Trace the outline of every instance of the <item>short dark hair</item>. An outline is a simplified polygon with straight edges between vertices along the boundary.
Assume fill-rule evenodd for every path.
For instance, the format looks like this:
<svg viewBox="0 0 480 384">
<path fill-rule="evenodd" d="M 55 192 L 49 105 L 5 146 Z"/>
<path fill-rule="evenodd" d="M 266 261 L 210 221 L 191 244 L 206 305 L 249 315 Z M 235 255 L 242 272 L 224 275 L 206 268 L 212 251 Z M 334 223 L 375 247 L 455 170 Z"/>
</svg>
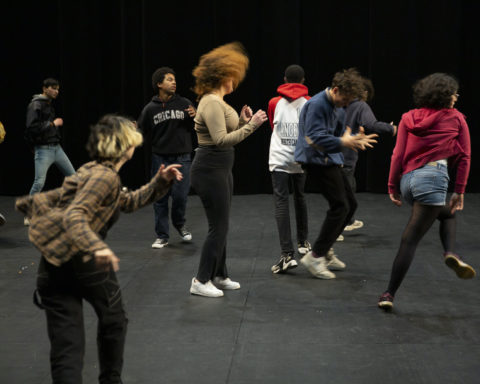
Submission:
<svg viewBox="0 0 480 384">
<path fill-rule="evenodd" d="M 349 68 L 335 73 L 333 78 L 331 87 L 333 88 L 337 87 L 342 95 L 355 98 L 360 98 L 364 90 L 364 82 L 361 76 L 358 71 L 354 68 Z"/>
<path fill-rule="evenodd" d="M 152 86 L 154 91 L 158 91 L 157 83 L 161 83 L 163 82 L 166 75 L 169 74 L 176 75 L 173 69 L 168 67 L 161 67 L 156 70 L 155 71 L 152 76 Z"/>
<path fill-rule="evenodd" d="M 54 86 L 58 87 L 59 85 L 59 81 L 53 78 L 48 78 L 43 81 L 43 87 L 47 88 L 50 87 L 54 87 Z"/>
<path fill-rule="evenodd" d="M 364 92 L 366 92 L 366 96 L 365 101 L 370 103 L 374 96 L 374 87 L 372 82 L 369 78 L 363 77 L 364 88 Z"/>
<path fill-rule="evenodd" d="M 287 82 L 290 83 L 301 83 L 304 79 L 305 73 L 303 68 L 299 65 L 294 64 L 289 66 L 288 66 L 285 71 L 285 77 Z"/>
<path fill-rule="evenodd" d="M 436 109 L 449 108 L 452 100 L 452 95 L 457 93 L 459 86 L 458 81 L 453 76 L 443 73 L 433 73 L 416 82 L 413 86 L 413 98 L 416 106 L 422 108 L 422 107 Z"/>
</svg>

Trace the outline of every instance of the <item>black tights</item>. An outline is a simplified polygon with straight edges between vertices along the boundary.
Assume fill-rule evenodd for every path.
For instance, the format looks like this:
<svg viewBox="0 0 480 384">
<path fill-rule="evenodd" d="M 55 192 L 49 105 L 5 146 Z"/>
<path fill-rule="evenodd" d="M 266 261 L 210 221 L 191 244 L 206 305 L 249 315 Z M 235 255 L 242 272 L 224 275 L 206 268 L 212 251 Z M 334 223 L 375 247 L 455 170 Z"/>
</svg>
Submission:
<svg viewBox="0 0 480 384">
<path fill-rule="evenodd" d="M 453 252 L 455 244 L 456 224 L 455 215 L 450 213 L 450 209 L 447 205 L 442 207 L 423 205 L 415 201 L 412 209 L 412 213 L 408 223 L 402 235 L 400 246 L 392 267 L 390 280 L 387 292 L 394 295 L 402 282 L 410 266 L 415 254 L 416 249 L 420 241 L 436 219 L 440 220 L 440 237 L 445 252 Z"/>
</svg>

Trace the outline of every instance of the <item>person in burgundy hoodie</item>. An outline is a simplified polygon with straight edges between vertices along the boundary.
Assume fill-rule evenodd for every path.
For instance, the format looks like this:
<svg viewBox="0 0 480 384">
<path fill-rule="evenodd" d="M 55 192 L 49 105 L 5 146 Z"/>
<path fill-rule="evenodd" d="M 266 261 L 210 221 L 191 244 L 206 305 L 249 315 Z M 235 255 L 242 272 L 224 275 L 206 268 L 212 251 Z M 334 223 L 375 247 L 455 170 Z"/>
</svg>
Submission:
<svg viewBox="0 0 480 384">
<path fill-rule="evenodd" d="M 440 220 L 440 237 L 445 252 L 444 257 L 445 263 L 454 270 L 459 278 L 473 278 L 476 273 L 472 267 L 464 262 L 454 253 L 455 241 L 455 211 L 463 209 L 464 194 L 470 167 L 470 139 L 468 127 L 464 115 L 453 107 L 458 99 L 458 82 L 451 76 L 441 73 L 434 73 L 418 81 L 413 88 L 414 103 L 419 107 L 404 114 L 399 125 L 397 141 L 392 155 L 388 186 L 391 202 L 400 207 L 402 203 L 400 195 L 412 206 L 411 217 L 402 235 L 400 247 L 393 264 L 390 281 L 386 292 L 382 294 L 378 302 L 379 307 L 387 310 L 393 308 L 394 296 L 407 272 L 415 254 L 417 245 L 436 219 Z M 447 205 L 446 200 L 449 178 L 447 166 L 456 170 L 456 175 L 454 191 Z"/>
<path fill-rule="evenodd" d="M 289 191 L 290 182 L 293 186 L 298 252 L 303 255 L 312 249 L 307 239 L 308 229 L 307 208 L 304 193 L 306 175 L 299 164 L 294 161 L 294 153 L 298 135 L 299 116 L 302 108 L 309 98 L 308 89 L 304 84 L 304 69 L 300 66 L 295 64 L 287 67 L 285 71 L 284 83 L 277 88 L 278 96 L 273 98 L 269 101 L 267 113 L 272 131 L 269 154 L 269 169 L 271 173 L 275 211 L 275 216 L 280 239 L 281 253 L 280 259 L 271 269 L 273 273 L 284 272 L 289 269 L 294 268 L 299 264 L 295 259 L 291 233 L 289 209 Z"/>
</svg>

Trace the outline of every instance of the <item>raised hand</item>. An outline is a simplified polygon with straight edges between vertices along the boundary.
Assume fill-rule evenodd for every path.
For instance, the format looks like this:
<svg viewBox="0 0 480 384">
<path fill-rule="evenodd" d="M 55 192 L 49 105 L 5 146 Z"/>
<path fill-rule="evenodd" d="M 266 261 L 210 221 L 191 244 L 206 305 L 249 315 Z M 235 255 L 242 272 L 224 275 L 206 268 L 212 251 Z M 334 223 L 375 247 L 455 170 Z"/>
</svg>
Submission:
<svg viewBox="0 0 480 384">
<path fill-rule="evenodd" d="M 377 134 L 373 134 L 365 135 L 364 128 L 360 126 L 358 135 L 351 135 L 351 129 L 348 125 L 345 131 L 341 138 L 340 138 L 343 146 L 350 148 L 356 151 L 357 149 L 364 150 L 368 147 L 373 148 L 373 144 L 378 142 L 374 138 L 379 136 Z"/>
<path fill-rule="evenodd" d="M 267 119 L 267 114 L 262 110 L 258 110 L 251 118 L 251 122 L 257 127 L 258 127 L 264 123 L 268 118 Z"/>
<path fill-rule="evenodd" d="M 182 167 L 182 165 L 178 164 L 172 164 L 166 167 L 162 163 L 160 167 L 158 171 L 158 172 L 161 176 L 163 178 L 168 181 L 175 179 L 180 182 L 183 178 L 182 173 L 177 169 Z"/>
<path fill-rule="evenodd" d="M 95 260 L 96 263 L 99 268 L 108 271 L 110 264 L 115 272 L 119 270 L 119 260 L 117 256 L 113 253 L 113 251 L 108 248 L 103 248 L 105 249 L 98 250 L 94 252 L 94 256 Z"/>
<path fill-rule="evenodd" d="M 192 119 L 193 118 L 196 116 L 196 110 L 191 104 L 189 107 L 184 110 L 189 114 L 189 115 Z"/>
<path fill-rule="evenodd" d="M 242 108 L 240 115 L 240 118 L 244 121 L 249 121 L 252 117 L 253 113 L 250 107 L 246 105 L 245 104 Z"/>
</svg>

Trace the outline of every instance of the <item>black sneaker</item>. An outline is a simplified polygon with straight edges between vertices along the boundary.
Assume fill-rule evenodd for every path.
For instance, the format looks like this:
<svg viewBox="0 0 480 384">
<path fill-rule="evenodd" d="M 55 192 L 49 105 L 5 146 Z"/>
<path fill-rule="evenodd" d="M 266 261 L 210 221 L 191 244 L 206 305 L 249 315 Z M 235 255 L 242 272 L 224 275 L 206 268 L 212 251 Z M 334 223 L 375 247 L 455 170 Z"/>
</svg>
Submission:
<svg viewBox="0 0 480 384">
<path fill-rule="evenodd" d="M 280 260 L 274 265 L 271 267 L 271 271 L 276 274 L 277 273 L 282 273 L 287 271 L 288 269 L 292 269 L 298 266 L 298 264 L 294 257 L 293 253 L 282 253 Z"/>
<path fill-rule="evenodd" d="M 189 232 L 185 225 L 183 226 L 177 229 L 177 230 L 182 238 L 183 241 L 191 241 L 192 239 L 192 235 L 190 231 Z"/>
<path fill-rule="evenodd" d="M 386 292 L 380 296 L 378 303 L 378 307 L 385 310 L 391 310 L 393 307 L 393 300 L 394 298 L 390 293 Z"/>
<path fill-rule="evenodd" d="M 298 251 L 300 255 L 304 255 L 311 251 L 312 249 L 311 244 L 307 241 L 306 240 L 304 241 L 298 242 L 297 247 L 298 245 Z"/>
</svg>

